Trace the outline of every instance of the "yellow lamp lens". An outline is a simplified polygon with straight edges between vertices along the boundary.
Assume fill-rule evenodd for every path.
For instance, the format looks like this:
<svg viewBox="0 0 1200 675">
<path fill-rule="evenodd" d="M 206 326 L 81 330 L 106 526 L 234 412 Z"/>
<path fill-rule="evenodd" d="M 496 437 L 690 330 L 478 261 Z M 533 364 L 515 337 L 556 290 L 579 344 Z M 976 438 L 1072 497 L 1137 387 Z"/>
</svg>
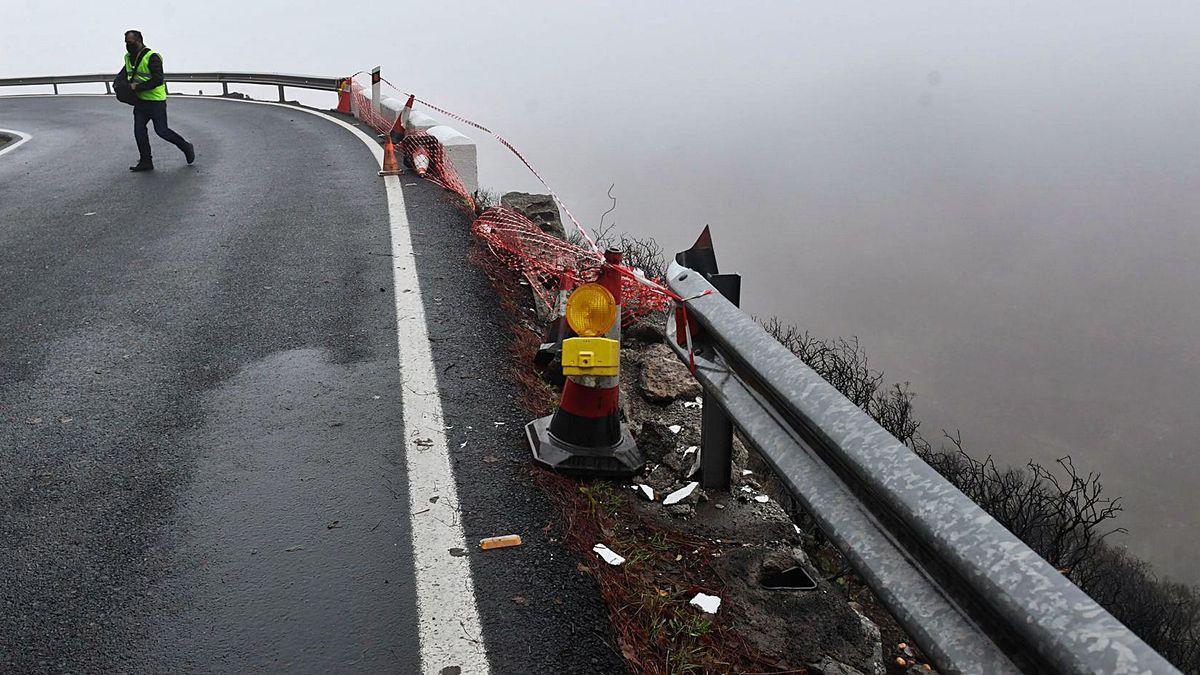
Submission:
<svg viewBox="0 0 1200 675">
<path fill-rule="evenodd" d="M 566 313 L 567 321 L 576 334 L 585 337 L 596 337 L 606 334 L 615 321 L 617 312 L 616 300 L 607 289 L 597 283 L 589 283 L 580 286 L 572 292 L 567 301 Z"/>
</svg>

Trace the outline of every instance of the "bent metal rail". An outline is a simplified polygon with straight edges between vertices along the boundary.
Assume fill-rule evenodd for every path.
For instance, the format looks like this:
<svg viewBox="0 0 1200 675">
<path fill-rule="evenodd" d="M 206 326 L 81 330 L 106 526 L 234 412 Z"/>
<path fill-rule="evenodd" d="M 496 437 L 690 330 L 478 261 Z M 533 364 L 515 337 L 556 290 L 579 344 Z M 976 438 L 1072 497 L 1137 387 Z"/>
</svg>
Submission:
<svg viewBox="0 0 1200 675">
<path fill-rule="evenodd" d="M 344 78 L 319 77 L 298 75 L 266 73 L 210 72 L 184 73 L 172 72 L 164 75 L 165 82 L 218 83 L 222 84 L 223 94 L 229 94 L 228 85 L 232 83 L 277 86 L 279 94 L 279 101 L 284 101 L 284 87 L 291 87 L 330 91 L 337 91 Z M 111 92 L 112 74 L 86 74 L 84 75 L 41 76 L 0 79 L 0 87 L 52 85 L 55 95 L 59 93 L 58 84 L 103 83 L 107 92 Z"/>
<path fill-rule="evenodd" d="M 669 288 L 684 300 L 693 353 L 675 320 L 668 320 L 668 343 L 685 363 L 694 358 L 696 376 L 704 388 L 706 421 L 704 443 L 719 446 L 701 451 L 722 456 L 720 435 L 707 432 L 732 422 L 767 461 L 795 499 L 809 511 L 825 533 L 943 672 L 1177 673 L 1168 662 L 765 331 L 758 323 L 719 292 L 723 275 L 708 276 L 673 261 L 666 275 Z"/>
</svg>

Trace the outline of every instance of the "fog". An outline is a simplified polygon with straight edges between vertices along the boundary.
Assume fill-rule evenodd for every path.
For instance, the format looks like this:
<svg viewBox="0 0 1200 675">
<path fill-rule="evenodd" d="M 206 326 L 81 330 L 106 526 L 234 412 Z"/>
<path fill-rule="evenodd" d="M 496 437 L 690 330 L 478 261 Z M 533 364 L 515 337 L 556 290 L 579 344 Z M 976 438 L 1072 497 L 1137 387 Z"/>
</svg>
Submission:
<svg viewBox="0 0 1200 675">
<path fill-rule="evenodd" d="M 1200 385 L 1200 142 L 1200 50 L 1195 3 L 1055 2 L 928 2 L 915 9 L 896 3 L 477 3 L 157 2 L 131 13 L 125 3 L 0 2 L 7 40 L 0 42 L 0 76 L 116 71 L 121 64 L 123 29 L 139 28 L 171 70 L 245 70 L 340 76 L 379 64 L 390 82 L 497 130 L 522 150 L 585 224 L 595 226 L 615 182 L 617 228 L 658 239 L 670 252 L 686 247 L 704 223 L 712 224 L 723 270 L 744 273 L 743 305 L 758 316 L 776 315 L 822 336 L 858 336 L 877 367 L 916 390 L 926 437 L 961 428 L 966 447 L 1012 464 L 1071 455 L 1083 471 L 1100 471 L 1109 494 L 1125 496 L 1124 542 L 1174 577 L 1200 582 L 1196 392 Z M 538 187 L 501 146 L 457 125 L 480 142 L 480 184 L 497 191 Z M 301 100 L 330 107 L 333 95 L 307 94 Z"/>
</svg>

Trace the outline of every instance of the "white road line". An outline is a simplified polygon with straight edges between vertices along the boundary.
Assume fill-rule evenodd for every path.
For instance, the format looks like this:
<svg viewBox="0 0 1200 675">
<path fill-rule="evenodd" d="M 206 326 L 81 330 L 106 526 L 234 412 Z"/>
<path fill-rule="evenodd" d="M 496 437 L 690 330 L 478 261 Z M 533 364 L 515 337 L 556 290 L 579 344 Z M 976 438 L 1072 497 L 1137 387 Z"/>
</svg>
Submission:
<svg viewBox="0 0 1200 675">
<path fill-rule="evenodd" d="M 448 667 L 458 666 L 464 675 L 490 673 L 476 602 L 476 597 L 459 510 L 459 504 L 445 434 L 444 419 L 400 179 L 396 175 L 382 178 L 386 191 L 392 244 L 394 287 L 406 446 L 403 450 L 407 470 L 412 548 L 414 560 L 422 672 L 436 674 Z M 383 150 L 377 142 L 360 129 L 344 121 L 315 110 L 271 102 L 188 95 L 187 99 L 216 100 L 277 106 L 313 114 L 345 128 L 358 137 L 372 152 L 381 168 Z"/>
<path fill-rule="evenodd" d="M 0 128 L 0 134 L 12 136 L 16 138 L 0 150 L 0 156 L 12 151 L 33 138 L 31 134 L 27 134 L 19 131 Z"/>
</svg>

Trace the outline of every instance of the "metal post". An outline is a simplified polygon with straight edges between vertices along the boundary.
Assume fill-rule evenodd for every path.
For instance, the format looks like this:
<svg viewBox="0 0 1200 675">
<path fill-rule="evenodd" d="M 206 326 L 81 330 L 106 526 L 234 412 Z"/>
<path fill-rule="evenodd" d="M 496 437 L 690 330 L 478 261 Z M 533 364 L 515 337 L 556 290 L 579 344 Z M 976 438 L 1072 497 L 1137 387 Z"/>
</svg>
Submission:
<svg viewBox="0 0 1200 675">
<path fill-rule="evenodd" d="M 732 453 L 732 423 L 726 411 L 711 397 L 706 394 L 703 402 L 701 426 L 701 483 L 704 488 L 728 491 L 731 485 Z M 740 306 L 740 274 L 714 274 L 707 277 L 709 282 L 727 299 L 735 306 Z"/>
<path fill-rule="evenodd" d="M 53 91 L 55 95 L 59 94 L 58 84 L 56 83 L 52 83 Z"/>
<path fill-rule="evenodd" d="M 223 96 L 228 96 L 229 94 L 228 83 L 224 82 L 222 82 L 222 88 Z"/>
<path fill-rule="evenodd" d="M 284 87 L 283 85 L 278 85 L 278 99 L 280 103 L 285 102 Z"/>
<path fill-rule="evenodd" d="M 106 80 L 104 84 L 105 84 L 105 93 L 108 94 L 112 94 L 111 85 L 111 83 Z"/>
</svg>

